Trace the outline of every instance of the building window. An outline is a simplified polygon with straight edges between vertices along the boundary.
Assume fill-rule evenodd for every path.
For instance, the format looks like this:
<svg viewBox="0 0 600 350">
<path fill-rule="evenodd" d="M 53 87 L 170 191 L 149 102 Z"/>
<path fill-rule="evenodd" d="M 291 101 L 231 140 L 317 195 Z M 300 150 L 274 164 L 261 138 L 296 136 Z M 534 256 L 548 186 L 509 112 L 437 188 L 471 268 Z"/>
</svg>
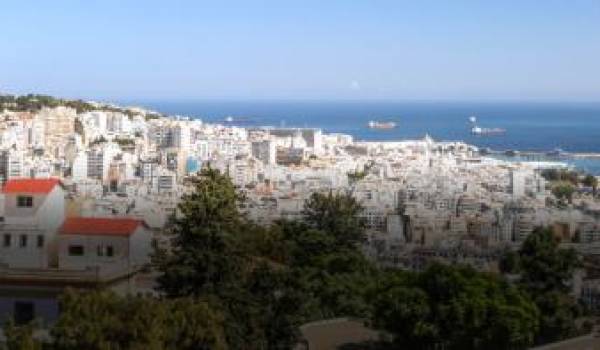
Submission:
<svg viewBox="0 0 600 350">
<path fill-rule="evenodd" d="M 80 245 L 70 245 L 68 249 L 69 256 L 83 256 L 84 254 L 84 247 Z"/>
<path fill-rule="evenodd" d="M 43 248 L 45 243 L 45 236 L 43 235 L 38 235 L 37 238 L 37 247 L 39 248 Z"/>
<path fill-rule="evenodd" d="M 29 208 L 33 207 L 33 197 L 29 196 L 18 196 L 17 199 L 17 206 L 20 208 Z"/>
<path fill-rule="evenodd" d="M 9 234 L 4 234 L 3 239 L 3 246 L 6 247 L 10 247 L 11 245 L 12 236 Z"/>
<path fill-rule="evenodd" d="M 114 247 L 110 245 L 106 246 L 102 245 L 99 245 L 97 248 L 97 255 L 101 257 L 104 256 L 109 257 L 113 257 L 114 255 Z"/>
<path fill-rule="evenodd" d="M 35 308 L 33 302 L 25 302 L 17 301 L 14 305 L 14 320 L 17 325 L 22 325 L 30 323 L 34 319 L 35 315 Z"/>
<path fill-rule="evenodd" d="M 27 247 L 28 240 L 28 236 L 26 235 L 20 235 L 19 240 L 19 245 L 22 249 L 23 248 Z"/>
</svg>

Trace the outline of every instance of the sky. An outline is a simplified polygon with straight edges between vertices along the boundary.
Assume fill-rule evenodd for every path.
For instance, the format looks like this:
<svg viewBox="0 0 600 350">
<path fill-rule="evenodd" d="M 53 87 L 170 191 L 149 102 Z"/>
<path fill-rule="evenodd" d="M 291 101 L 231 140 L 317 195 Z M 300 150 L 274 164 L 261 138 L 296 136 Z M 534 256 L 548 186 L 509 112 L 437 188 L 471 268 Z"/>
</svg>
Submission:
<svg viewBox="0 0 600 350">
<path fill-rule="evenodd" d="M 20 0 L 2 2 L 0 16 L 0 93 L 44 93 L 58 96 L 97 99 L 159 99 L 169 100 L 210 99 L 278 99 L 505 100 L 600 101 L 600 0 L 513 0 L 493 1 L 367 0 L 177 1 L 132 0 L 40 1 Z"/>
</svg>

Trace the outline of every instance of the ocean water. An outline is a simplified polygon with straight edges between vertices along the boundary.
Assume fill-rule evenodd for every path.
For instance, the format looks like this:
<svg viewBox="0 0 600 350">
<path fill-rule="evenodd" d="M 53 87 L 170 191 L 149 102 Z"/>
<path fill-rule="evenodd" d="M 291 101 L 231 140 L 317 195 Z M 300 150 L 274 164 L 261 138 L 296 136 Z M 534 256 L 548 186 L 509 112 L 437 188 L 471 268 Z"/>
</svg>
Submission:
<svg viewBox="0 0 600 350">
<path fill-rule="evenodd" d="M 600 103 L 484 102 L 446 102 L 310 101 L 124 101 L 128 104 L 141 105 L 164 113 L 194 117 L 210 122 L 223 122 L 228 115 L 234 118 L 233 125 L 250 126 L 316 127 L 328 132 L 337 132 L 353 135 L 356 140 L 396 140 L 422 138 L 426 133 L 437 140 L 460 140 L 481 147 L 488 147 L 497 151 L 512 150 L 545 152 L 560 148 L 567 152 L 582 153 L 600 153 Z M 479 127 L 503 128 L 508 131 L 502 135 L 475 136 L 470 133 L 469 116 L 477 116 Z M 399 125 L 392 130 L 376 130 L 367 128 L 368 120 L 393 121 Z M 576 167 L 582 160 L 586 170 L 600 174 L 600 159 L 575 159 Z"/>
</svg>

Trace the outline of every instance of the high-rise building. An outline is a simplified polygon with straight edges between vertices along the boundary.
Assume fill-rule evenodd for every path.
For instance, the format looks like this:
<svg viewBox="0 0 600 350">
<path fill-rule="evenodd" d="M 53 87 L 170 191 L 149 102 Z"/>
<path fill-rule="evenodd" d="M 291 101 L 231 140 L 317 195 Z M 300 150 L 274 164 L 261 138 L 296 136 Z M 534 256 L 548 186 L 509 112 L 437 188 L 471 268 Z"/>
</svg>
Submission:
<svg viewBox="0 0 600 350">
<path fill-rule="evenodd" d="M 522 171 L 518 170 L 511 170 L 510 175 L 510 189 L 513 199 L 517 199 L 522 197 L 525 195 L 526 183 L 526 173 Z"/>
<path fill-rule="evenodd" d="M 277 151 L 275 142 L 268 140 L 261 141 L 252 142 L 252 156 L 260 160 L 265 164 L 275 164 L 276 162 Z"/>
<path fill-rule="evenodd" d="M 96 149 L 97 150 L 90 150 L 87 154 L 87 177 L 95 179 L 102 180 L 104 177 L 105 170 L 108 171 L 108 163 L 105 161 L 106 159 L 104 152 Z"/>
<path fill-rule="evenodd" d="M 175 147 L 186 150 L 189 149 L 191 141 L 191 131 L 189 126 L 185 124 L 179 124 L 172 129 L 172 146 Z"/>
<path fill-rule="evenodd" d="M 16 178 L 23 177 L 23 157 L 21 152 L 12 149 L 0 151 L 0 181 L 3 183 L 8 180 L 12 178 Z"/>
<path fill-rule="evenodd" d="M 75 181 L 87 179 L 88 175 L 88 157 L 90 156 L 80 151 L 75 157 L 72 163 L 72 177 Z M 94 156 L 91 157 L 94 158 Z"/>
<path fill-rule="evenodd" d="M 104 181 L 108 180 L 110 165 L 114 158 L 118 154 L 119 149 L 117 145 L 113 143 L 109 143 L 104 145 L 101 149 L 93 149 L 88 151 L 87 158 L 87 177 L 96 179 Z"/>
<path fill-rule="evenodd" d="M 74 133 L 76 113 L 76 110 L 68 107 L 60 106 L 61 107 L 49 108 L 43 108 L 38 114 L 36 118 L 44 124 L 44 129 L 45 147 L 50 154 L 59 155 L 62 151 L 64 145 L 64 141 L 67 135 Z"/>
</svg>

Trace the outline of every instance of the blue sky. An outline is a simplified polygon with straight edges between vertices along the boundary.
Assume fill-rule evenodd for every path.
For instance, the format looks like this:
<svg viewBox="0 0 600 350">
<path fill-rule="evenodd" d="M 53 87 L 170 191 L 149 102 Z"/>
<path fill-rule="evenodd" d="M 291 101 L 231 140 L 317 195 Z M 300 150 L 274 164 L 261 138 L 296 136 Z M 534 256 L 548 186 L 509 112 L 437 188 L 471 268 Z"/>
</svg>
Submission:
<svg viewBox="0 0 600 350">
<path fill-rule="evenodd" d="M 38 92 L 70 97 L 109 99 L 381 99 L 401 100 L 420 99 L 447 100 L 507 99 L 528 100 L 600 100 L 600 0 L 491 1 L 309 0 L 251 1 L 111 1 L 20 1 L 3 2 L 0 14 L 0 91 L 16 93 Z"/>
</svg>

